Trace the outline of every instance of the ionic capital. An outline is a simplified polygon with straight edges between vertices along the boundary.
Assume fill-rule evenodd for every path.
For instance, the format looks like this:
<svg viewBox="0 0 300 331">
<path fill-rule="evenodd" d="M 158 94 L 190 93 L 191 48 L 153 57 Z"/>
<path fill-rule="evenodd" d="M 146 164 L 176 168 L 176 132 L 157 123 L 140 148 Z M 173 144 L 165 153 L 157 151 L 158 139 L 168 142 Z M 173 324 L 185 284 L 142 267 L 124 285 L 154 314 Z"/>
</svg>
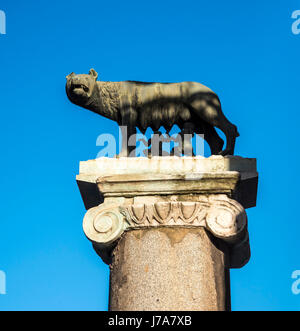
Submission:
<svg viewBox="0 0 300 331">
<path fill-rule="evenodd" d="M 167 201 L 160 199 L 154 202 L 148 201 L 146 196 L 143 203 L 130 203 L 125 201 L 124 204 L 107 202 L 89 210 L 84 217 L 83 227 L 86 235 L 98 249 L 108 250 L 113 247 L 125 231 L 140 229 L 167 227 L 192 228 L 203 227 L 215 237 L 225 241 L 235 253 L 235 261 L 234 266 L 238 267 L 240 263 L 244 264 L 249 258 L 249 256 L 237 256 L 237 251 L 234 247 L 244 242 L 247 237 L 247 216 L 243 207 L 236 201 L 227 197 L 226 195 L 212 195 L 208 196 L 194 196 L 192 201 L 182 201 L 177 197 L 173 197 Z M 244 246 L 249 246 L 248 240 Z M 250 250 L 246 248 L 247 253 Z"/>
</svg>

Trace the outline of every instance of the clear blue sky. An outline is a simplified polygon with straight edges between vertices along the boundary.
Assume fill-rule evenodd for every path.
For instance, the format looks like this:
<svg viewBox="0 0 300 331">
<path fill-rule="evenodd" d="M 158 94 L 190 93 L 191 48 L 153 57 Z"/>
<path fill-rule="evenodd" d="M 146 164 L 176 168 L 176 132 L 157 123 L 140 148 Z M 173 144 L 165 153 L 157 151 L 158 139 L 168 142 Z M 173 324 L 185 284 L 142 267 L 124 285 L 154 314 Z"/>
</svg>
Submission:
<svg viewBox="0 0 300 331">
<path fill-rule="evenodd" d="M 292 12 L 300 8 L 300 1 L 241 1 L 203 0 L 101 1 L 63 1 L 3 0 L 0 7 L 7 15 L 7 35 L 0 35 L 1 176 L 0 269 L 7 274 L 7 295 L 0 295 L 0 310 L 107 310 L 109 269 L 93 251 L 82 230 L 82 221 L 85 211 L 75 179 L 80 161 L 95 158 L 100 148 L 96 146 L 96 137 L 102 132 L 117 134 L 117 124 L 74 106 L 67 100 L 64 88 L 66 75 L 73 71 L 85 74 L 93 66 L 102 80 L 199 81 L 210 87 L 219 94 L 226 116 L 238 126 L 241 136 L 237 142 L 236 155 L 257 158 L 260 177 L 257 208 L 248 210 L 252 257 L 248 265 L 241 269 L 231 271 L 232 310 L 300 310 L 300 295 L 293 295 L 291 273 L 300 268 L 299 234 L 300 229 L 298 189 L 300 185 L 299 172 L 299 125 L 300 35 L 291 34 Z"/>
</svg>

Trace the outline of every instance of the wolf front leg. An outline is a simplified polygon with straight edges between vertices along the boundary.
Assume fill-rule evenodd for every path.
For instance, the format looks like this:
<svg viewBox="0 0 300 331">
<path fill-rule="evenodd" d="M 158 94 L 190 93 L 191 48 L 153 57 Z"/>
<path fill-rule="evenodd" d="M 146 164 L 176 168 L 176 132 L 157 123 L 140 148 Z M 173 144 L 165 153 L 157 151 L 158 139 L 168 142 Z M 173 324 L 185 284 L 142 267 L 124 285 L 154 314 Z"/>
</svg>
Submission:
<svg viewBox="0 0 300 331">
<path fill-rule="evenodd" d="M 121 115 L 122 119 L 121 122 L 122 124 L 120 130 L 121 128 L 122 138 L 122 148 L 120 153 L 117 157 L 134 157 L 135 155 L 136 143 L 136 124 L 137 116 L 136 112 L 133 108 L 129 107 L 122 111 L 121 110 Z"/>
</svg>

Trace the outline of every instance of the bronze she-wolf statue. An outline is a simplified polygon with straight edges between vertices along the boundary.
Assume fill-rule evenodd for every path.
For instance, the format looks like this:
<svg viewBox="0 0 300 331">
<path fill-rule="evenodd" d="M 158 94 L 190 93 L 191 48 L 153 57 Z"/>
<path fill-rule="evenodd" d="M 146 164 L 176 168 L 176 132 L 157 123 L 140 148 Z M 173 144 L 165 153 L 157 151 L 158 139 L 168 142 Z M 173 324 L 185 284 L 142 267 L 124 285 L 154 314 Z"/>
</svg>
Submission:
<svg viewBox="0 0 300 331">
<path fill-rule="evenodd" d="M 88 74 L 71 74 L 67 76 L 66 93 L 71 102 L 115 121 L 120 125 L 127 127 L 128 137 L 136 133 L 136 127 L 144 134 L 149 126 L 156 133 L 162 125 L 168 134 L 175 123 L 182 131 L 199 134 L 204 134 L 204 138 L 209 145 L 212 154 L 233 155 L 236 139 L 239 135 L 236 126 L 229 122 L 222 111 L 220 101 L 217 95 L 207 87 L 197 82 L 167 83 L 149 83 L 133 81 L 113 82 L 107 82 L 97 81 L 98 73 L 92 68 Z M 227 140 L 227 147 L 222 151 L 224 142 L 219 136 L 214 127 L 218 128 L 224 132 Z M 130 146 L 121 151 L 121 156 L 130 156 Z"/>
</svg>

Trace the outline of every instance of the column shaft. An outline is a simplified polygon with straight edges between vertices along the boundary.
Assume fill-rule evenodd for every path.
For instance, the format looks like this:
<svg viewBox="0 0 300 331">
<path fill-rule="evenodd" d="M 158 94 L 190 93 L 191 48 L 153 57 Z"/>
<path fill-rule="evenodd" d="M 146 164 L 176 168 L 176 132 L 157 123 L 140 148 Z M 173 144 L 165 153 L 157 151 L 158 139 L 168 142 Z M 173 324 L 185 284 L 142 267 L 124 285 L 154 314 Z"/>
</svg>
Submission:
<svg viewBox="0 0 300 331">
<path fill-rule="evenodd" d="M 112 254 L 110 285 L 110 311 L 135 311 L 142 310 L 153 311 L 168 310 L 173 311 L 230 310 L 230 295 L 229 272 L 226 268 L 226 247 L 221 241 L 214 238 L 203 228 L 160 228 L 156 229 L 133 230 L 124 234 L 118 243 Z"/>
</svg>

